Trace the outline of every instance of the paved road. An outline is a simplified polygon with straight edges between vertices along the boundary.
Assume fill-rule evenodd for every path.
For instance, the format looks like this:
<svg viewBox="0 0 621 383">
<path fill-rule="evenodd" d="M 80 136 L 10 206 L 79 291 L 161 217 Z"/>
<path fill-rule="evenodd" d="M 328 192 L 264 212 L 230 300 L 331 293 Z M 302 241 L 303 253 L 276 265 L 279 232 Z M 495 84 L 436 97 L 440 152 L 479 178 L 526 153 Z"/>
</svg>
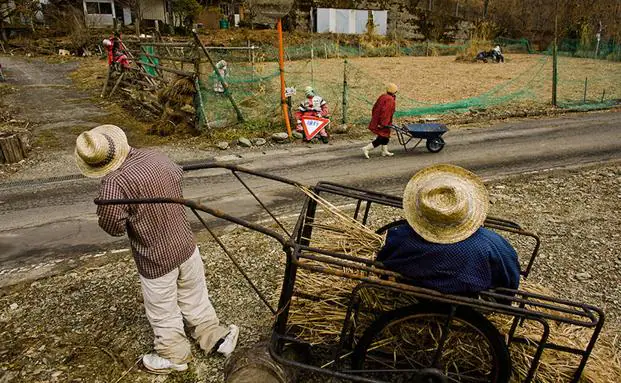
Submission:
<svg viewBox="0 0 621 383">
<path fill-rule="evenodd" d="M 7 96 L 7 102 L 18 109 L 21 118 L 34 123 L 38 130 L 84 128 L 97 126 L 97 120 L 108 114 L 104 108 L 93 102 L 90 95 L 76 90 L 69 76 L 78 66 L 79 62 L 54 63 L 38 59 L 26 59 L 22 57 L 1 56 L 0 61 L 3 65 L 8 85 L 19 85 L 19 91 Z"/>
<path fill-rule="evenodd" d="M 445 137 L 448 145 L 438 154 L 428 153 L 423 147 L 407 153 L 393 145 L 395 156 L 391 158 L 381 158 L 377 150 L 370 160 L 363 159 L 359 147 L 364 144 L 317 146 L 303 154 L 267 153 L 243 165 L 253 169 L 262 170 L 307 184 L 315 184 L 319 179 L 396 194 L 400 194 L 408 179 L 417 169 L 434 163 L 447 162 L 464 166 L 477 172 L 486 178 L 558 167 L 579 165 L 621 159 L 621 112 L 573 115 L 552 119 L 542 119 L 500 124 L 491 128 L 449 132 Z M 97 194 L 97 182 L 89 179 L 0 189 L 0 268 L 11 268 L 45 260 L 72 256 L 82 252 L 126 246 L 126 242 L 107 236 L 98 228 L 92 200 Z M 223 171 L 211 169 L 188 173 L 185 186 L 186 197 L 196 199 L 235 215 L 256 219 L 261 209 L 242 188 L 236 179 Z M 280 214 L 296 214 L 302 197 L 289 187 L 248 177 L 249 182 L 262 199 Z"/>
</svg>

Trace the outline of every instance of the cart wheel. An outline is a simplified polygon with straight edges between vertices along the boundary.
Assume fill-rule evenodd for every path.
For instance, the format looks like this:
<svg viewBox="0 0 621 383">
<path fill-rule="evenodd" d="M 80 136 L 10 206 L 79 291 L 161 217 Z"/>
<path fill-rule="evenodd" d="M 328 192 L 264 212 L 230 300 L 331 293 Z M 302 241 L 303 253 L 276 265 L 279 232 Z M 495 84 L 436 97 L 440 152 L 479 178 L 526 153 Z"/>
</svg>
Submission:
<svg viewBox="0 0 621 383">
<path fill-rule="evenodd" d="M 384 314 L 371 324 L 360 339 L 354 350 L 352 357 L 352 369 L 367 378 L 390 382 L 428 382 L 433 383 L 456 382 L 475 382 L 508 383 L 511 373 L 511 364 L 509 352 L 500 333 L 484 316 L 472 309 L 458 306 L 447 329 L 446 324 L 452 306 L 438 303 L 422 303 L 388 312 Z M 444 344 L 440 345 L 442 334 L 447 334 Z"/>
<path fill-rule="evenodd" d="M 426 146 L 429 151 L 433 153 L 436 153 L 442 150 L 445 144 L 445 141 L 440 137 L 435 137 L 437 138 L 427 139 L 426 142 Z"/>
</svg>

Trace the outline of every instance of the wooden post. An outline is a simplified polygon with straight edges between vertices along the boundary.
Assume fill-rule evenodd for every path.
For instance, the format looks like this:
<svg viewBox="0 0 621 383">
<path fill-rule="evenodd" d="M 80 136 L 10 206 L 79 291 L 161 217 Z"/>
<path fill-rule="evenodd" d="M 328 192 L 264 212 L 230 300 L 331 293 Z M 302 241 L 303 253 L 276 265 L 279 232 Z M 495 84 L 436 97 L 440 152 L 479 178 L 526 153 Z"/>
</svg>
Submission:
<svg viewBox="0 0 621 383">
<path fill-rule="evenodd" d="M 586 103 L 587 91 L 588 81 L 588 77 L 585 77 L 584 90 L 583 99 L 583 103 Z"/>
<path fill-rule="evenodd" d="M 210 127 L 205 115 L 205 109 L 201 91 L 200 87 L 200 83 L 198 77 L 194 79 L 195 88 L 197 93 L 198 104 L 198 108 L 196 110 L 197 124 L 200 131 L 207 127 L 210 133 Z"/>
<path fill-rule="evenodd" d="M 254 82 L 255 74 L 255 51 L 254 53 L 255 47 L 256 46 L 252 45 L 251 50 L 251 62 L 252 78 Z"/>
<path fill-rule="evenodd" d="M 327 45 L 328 44 L 324 43 L 324 47 L 325 59 L 328 59 L 328 56 Z"/>
<path fill-rule="evenodd" d="M 310 60 L 311 78 L 311 86 L 315 87 L 314 86 L 314 46 L 312 40 L 311 43 L 311 56 Z"/>
<path fill-rule="evenodd" d="M 604 87 L 602 94 L 601 101 L 599 102 L 603 103 L 604 102 L 605 94 L 606 91 Z"/>
<path fill-rule="evenodd" d="M 4 133 L 0 133 L 0 163 L 10 164 L 19 162 L 27 157 L 27 140 L 19 134 L 11 132 L 6 132 Z"/>
<path fill-rule="evenodd" d="M 343 86 L 342 107 L 343 111 L 342 112 L 342 123 L 345 124 L 347 123 L 347 113 L 348 95 L 347 74 L 347 59 L 345 59 L 344 62 L 344 67 Z"/>
<path fill-rule="evenodd" d="M 557 105 L 557 84 L 558 80 L 557 61 L 558 61 L 557 54 L 557 43 L 558 21 L 558 14 L 555 18 L 555 27 L 553 51 L 553 61 L 552 96 L 552 104 L 555 108 Z"/>
<path fill-rule="evenodd" d="M 110 79 L 112 70 L 112 66 L 110 64 L 108 67 L 108 70 L 106 78 L 100 97 L 101 98 L 105 97 L 105 94 L 107 90 L 107 88 L 109 84 Z"/>
<path fill-rule="evenodd" d="M 292 134 L 291 127 L 289 119 L 288 107 L 286 102 L 285 93 L 285 84 L 284 71 L 285 73 L 284 64 L 284 53 L 283 38 L 282 25 L 282 21 L 279 17 L 277 24 L 277 28 L 279 44 L 279 67 L 280 73 L 281 95 L 281 100 L 283 117 L 289 138 L 291 138 Z"/>
<path fill-rule="evenodd" d="M 115 92 L 122 80 L 125 75 L 125 72 L 122 72 L 116 82 L 114 86 L 108 96 L 108 98 L 112 97 L 112 96 Z"/>
</svg>

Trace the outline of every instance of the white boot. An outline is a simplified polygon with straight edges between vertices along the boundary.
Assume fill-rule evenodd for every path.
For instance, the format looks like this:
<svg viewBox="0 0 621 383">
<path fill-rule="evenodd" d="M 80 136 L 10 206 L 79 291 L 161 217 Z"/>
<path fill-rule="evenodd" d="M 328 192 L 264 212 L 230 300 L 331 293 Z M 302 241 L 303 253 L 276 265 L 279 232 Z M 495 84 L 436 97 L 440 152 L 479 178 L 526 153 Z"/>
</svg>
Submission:
<svg viewBox="0 0 621 383">
<path fill-rule="evenodd" d="M 362 148 L 363 153 L 366 158 L 369 159 L 369 151 L 374 149 L 375 148 L 371 142 L 370 144 L 369 144 Z"/>
<path fill-rule="evenodd" d="M 393 153 L 388 151 L 388 149 L 387 145 L 381 145 L 382 149 L 381 154 L 383 156 L 392 156 L 395 154 Z"/>
</svg>

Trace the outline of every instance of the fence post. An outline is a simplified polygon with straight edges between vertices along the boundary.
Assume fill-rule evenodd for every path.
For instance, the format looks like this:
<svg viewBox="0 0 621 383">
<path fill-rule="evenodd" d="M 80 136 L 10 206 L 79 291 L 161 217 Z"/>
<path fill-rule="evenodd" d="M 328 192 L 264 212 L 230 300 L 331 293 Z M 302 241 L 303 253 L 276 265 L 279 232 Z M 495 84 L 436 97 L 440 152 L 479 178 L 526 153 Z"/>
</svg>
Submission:
<svg viewBox="0 0 621 383">
<path fill-rule="evenodd" d="M 324 47 L 325 59 L 328 59 L 328 56 L 327 45 L 324 41 Z"/>
<path fill-rule="evenodd" d="M 311 86 L 315 87 L 314 86 L 314 44 L 312 40 L 311 43 L 311 56 L 310 60 L 311 60 L 310 64 L 311 72 Z"/>
<path fill-rule="evenodd" d="M 210 130 L 210 127 L 205 114 L 205 108 L 204 103 L 201 92 L 199 79 L 196 76 L 194 80 L 195 88 L 197 93 L 198 107 L 195 111 L 196 113 L 196 120 L 199 130 L 200 131 L 204 130 L 205 126 Z"/>
<path fill-rule="evenodd" d="M 605 91 L 606 91 L 604 87 L 602 94 L 601 101 L 599 102 L 603 103 L 604 101 L 605 95 Z"/>
<path fill-rule="evenodd" d="M 584 103 L 586 104 L 587 89 L 588 83 L 588 77 L 585 77 L 584 89 L 583 102 Z"/>
<path fill-rule="evenodd" d="M 344 61 L 344 67 L 343 86 L 342 107 L 342 123 L 345 124 L 347 123 L 347 113 L 348 95 L 347 74 L 347 64 L 348 62 L 346 58 Z"/>
<path fill-rule="evenodd" d="M 252 79 L 254 82 L 255 78 L 255 47 L 253 44 L 250 48 L 251 56 L 251 71 Z"/>
<path fill-rule="evenodd" d="M 555 36 L 553 46 L 553 61 L 552 96 L 552 104 L 555 108 L 557 105 L 557 85 L 558 79 L 557 60 L 558 62 L 557 53 L 557 38 L 558 18 L 558 14 L 555 18 Z"/>
</svg>

